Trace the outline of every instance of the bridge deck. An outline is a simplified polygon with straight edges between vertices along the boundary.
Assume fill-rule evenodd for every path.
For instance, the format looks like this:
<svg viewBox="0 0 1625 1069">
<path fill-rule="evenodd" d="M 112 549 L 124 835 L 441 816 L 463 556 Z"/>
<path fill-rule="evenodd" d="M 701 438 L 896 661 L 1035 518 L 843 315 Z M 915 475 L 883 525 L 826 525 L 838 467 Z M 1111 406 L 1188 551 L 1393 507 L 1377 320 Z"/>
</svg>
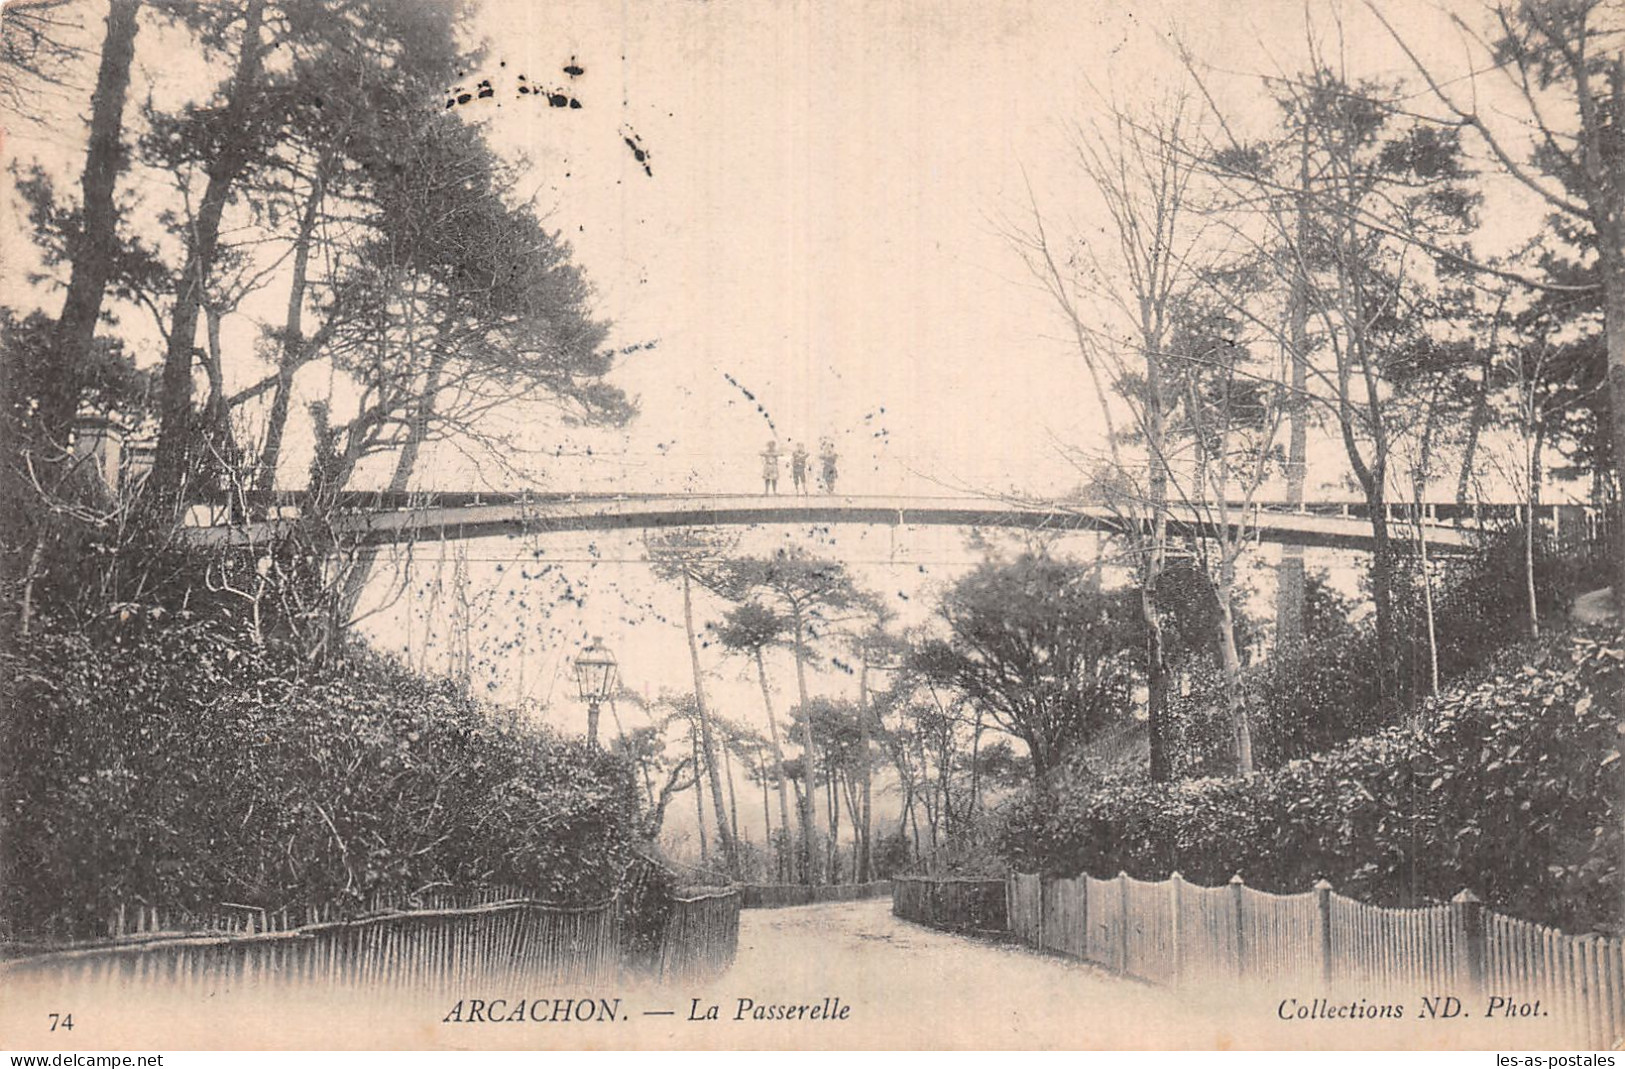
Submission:
<svg viewBox="0 0 1625 1069">
<path fill-rule="evenodd" d="M 341 512 L 331 523 L 336 538 L 368 544 L 531 535 L 558 532 L 772 524 L 993 527 L 1039 530 L 1123 532 L 1133 521 L 1104 506 L 1040 504 L 967 497 L 916 497 L 713 495 L 618 495 L 610 496 L 553 496 L 502 500 L 495 503 L 436 503 L 417 507 L 365 508 Z M 1372 543 L 1370 522 L 1355 515 L 1330 515 L 1255 507 L 1251 512 L 1231 511 L 1230 523 L 1244 523 L 1247 536 L 1284 544 L 1368 550 Z M 188 537 L 204 545 L 246 545 L 270 541 L 301 523 L 284 505 L 278 518 L 236 525 L 220 524 L 192 527 Z M 1180 505 L 1169 507 L 1170 531 L 1176 537 L 1216 533 L 1215 510 Z M 1430 549 L 1441 552 L 1462 552 L 1474 545 L 1475 532 L 1435 521 L 1422 524 Z M 1408 520 L 1394 532 L 1402 538 L 1413 529 Z M 366 495 L 355 495 L 359 507 Z"/>
</svg>

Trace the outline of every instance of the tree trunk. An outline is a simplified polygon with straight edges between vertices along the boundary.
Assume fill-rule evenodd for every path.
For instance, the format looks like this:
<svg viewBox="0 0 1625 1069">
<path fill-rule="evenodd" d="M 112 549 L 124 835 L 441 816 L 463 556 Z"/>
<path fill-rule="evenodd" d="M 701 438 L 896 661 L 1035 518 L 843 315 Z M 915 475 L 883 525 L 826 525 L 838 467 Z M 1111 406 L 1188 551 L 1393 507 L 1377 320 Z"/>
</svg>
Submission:
<svg viewBox="0 0 1625 1069">
<path fill-rule="evenodd" d="M 1299 181 L 1302 192 L 1297 205 L 1297 236 L 1293 250 L 1292 278 L 1289 295 L 1289 344 L 1291 348 L 1291 394 L 1288 406 L 1289 435 L 1285 490 L 1287 507 L 1293 512 L 1302 511 L 1305 498 L 1307 463 L 1307 410 L 1309 284 L 1302 259 L 1307 242 L 1308 194 L 1308 133 L 1306 128 L 1301 152 Z M 1277 577 L 1276 648 L 1290 648 L 1302 643 L 1304 636 L 1305 563 L 1303 545 L 1285 544 L 1281 547 Z"/>
<path fill-rule="evenodd" d="M 651 814 L 645 825 L 645 836 L 651 840 L 657 840 L 663 827 L 664 817 L 672 797 L 677 789 L 676 785 L 680 777 L 682 761 L 677 768 L 671 773 L 656 799 L 651 783 L 649 787 L 651 803 Z"/>
<path fill-rule="evenodd" d="M 34 602 L 33 595 L 34 587 L 40 573 L 45 545 L 45 536 L 42 532 L 36 539 L 24 577 L 19 608 L 18 634 L 26 638 L 30 633 Z"/>
<path fill-rule="evenodd" d="M 903 802 L 900 810 L 897 834 L 901 837 L 906 837 L 913 810 L 916 785 L 912 774 L 908 767 L 905 755 L 906 751 L 906 743 L 900 738 L 891 752 L 893 766 L 897 772 L 900 787 L 903 793 Z M 918 857 L 917 818 L 915 819 L 916 845 L 915 856 Z"/>
<path fill-rule="evenodd" d="M 1428 697 L 1436 697 L 1440 688 L 1438 645 L 1432 579 L 1428 550 L 1426 525 L 1427 521 L 1426 500 L 1431 471 L 1432 450 L 1439 414 L 1439 388 L 1436 384 L 1429 398 L 1423 432 L 1418 445 L 1417 457 L 1411 471 L 1413 520 L 1422 583 L 1424 616 L 1429 658 Z"/>
<path fill-rule="evenodd" d="M 813 816 L 816 802 L 813 796 L 815 785 L 813 766 L 815 752 L 804 663 L 805 653 L 804 626 L 800 606 L 796 605 L 792 609 L 795 664 L 800 706 L 803 712 L 801 723 L 803 754 L 803 780 L 805 787 L 800 799 L 802 808 L 801 818 L 802 848 L 805 881 L 810 885 L 816 882 L 812 838 Z"/>
<path fill-rule="evenodd" d="M 1538 639 L 1540 635 L 1539 615 L 1535 571 L 1535 551 L 1537 536 L 1536 510 L 1539 503 L 1540 488 L 1539 475 L 1541 464 L 1542 434 L 1538 431 L 1532 435 L 1526 426 L 1526 461 L 1528 493 L 1525 506 L 1524 568 L 1528 618 L 1531 637 Z M 1533 411 L 1533 400 L 1529 408 Z"/>
<path fill-rule="evenodd" d="M 1146 615 L 1148 637 L 1147 662 L 1149 771 L 1154 782 L 1168 781 L 1172 774 L 1166 729 L 1167 677 L 1161 617 L 1155 599 L 1166 556 L 1169 467 L 1166 434 L 1166 411 L 1162 374 L 1163 330 L 1152 314 L 1152 307 L 1142 300 L 1140 331 L 1146 378 L 1145 417 L 1149 467 L 1148 484 L 1151 512 L 1150 541 L 1142 568 L 1142 609 Z M 1039 769 L 1035 752 L 1035 773 Z"/>
<path fill-rule="evenodd" d="M 1172 778 L 1172 767 L 1166 735 L 1167 673 L 1163 650 L 1162 621 L 1154 602 L 1153 588 L 1147 581 L 1140 586 L 1141 609 L 1146 629 L 1146 662 L 1148 735 L 1150 775 L 1155 782 L 1166 782 Z M 1035 779 L 1041 782 L 1048 769 L 1038 749 L 1031 746 Z"/>
<path fill-rule="evenodd" d="M 785 775 L 785 760 L 770 695 L 762 650 L 758 647 L 754 652 L 769 730 L 770 740 L 776 765 L 781 827 L 788 836 L 790 828 L 789 805 L 789 792 Z"/>
<path fill-rule="evenodd" d="M 976 707 L 973 731 L 972 760 L 971 767 L 971 811 L 974 816 L 979 816 L 981 809 L 979 754 L 980 737 L 983 732 L 983 709 Z"/>
<path fill-rule="evenodd" d="M 938 844 L 937 825 L 938 827 L 937 810 L 934 796 L 938 788 L 926 779 L 930 766 L 926 758 L 923 732 L 916 732 L 916 745 L 923 790 L 919 799 L 926 812 L 930 834 L 930 841 L 934 852 Z M 1029 742 L 1029 748 L 1034 751 L 1035 771 L 1037 762 L 1037 752 Z"/>
<path fill-rule="evenodd" d="M 912 824 L 913 858 L 917 862 L 923 857 L 923 841 L 921 833 L 916 802 L 923 804 L 917 789 L 910 793 L 907 814 Z"/>
<path fill-rule="evenodd" d="M 271 408 L 267 420 L 265 439 L 253 483 L 256 490 L 268 493 L 274 490 L 284 434 L 290 407 L 294 375 L 304 360 L 306 340 L 303 335 L 303 314 L 311 244 L 325 190 L 325 171 L 328 163 L 325 158 L 318 167 L 295 241 L 290 286 Z"/>
<path fill-rule="evenodd" d="M 755 750 L 756 763 L 762 790 L 762 798 L 764 825 L 764 847 L 770 857 L 773 853 L 773 844 L 769 792 L 765 764 L 762 758 L 762 752 L 759 744 Z"/>
<path fill-rule="evenodd" d="M 41 435 L 66 450 L 77 411 L 103 298 L 117 251 L 117 213 L 113 201 L 118 175 L 124 170 L 126 161 L 122 143 L 122 125 L 141 0 L 111 0 L 93 97 L 89 145 L 82 180 L 82 229 L 73 247 L 71 272 L 64 305 L 53 332 L 56 386 L 42 401 L 39 419 Z"/>
<path fill-rule="evenodd" d="M 399 454 L 387 490 L 393 494 L 404 494 L 408 489 L 434 414 L 439 383 L 450 354 L 438 346 L 429 367 L 423 392 L 414 408 L 408 434 Z M 357 551 L 354 565 L 346 577 L 342 594 L 341 613 L 347 626 L 353 619 L 381 551 L 378 546 L 364 546 Z M 335 492 L 341 487 L 331 487 Z"/>
<path fill-rule="evenodd" d="M 1489 413 L 1491 369 L 1494 357 L 1493 351 L 1489 351 L 1481 362 L 1479 389 L 1470 412 L 1466 440 L 1458 473 L 1455 497 L 1456 504 L 1464 508 L 1468 503 L 1481 433 Z"/>
<path fill-rule="evenodd" d="M 1371 581 L 1378 649 L 1376 669 L 1380 707 L 1389 715 L 1397 711 L 1400 698 L 1397 676 L 1399 661 L 1399 639 L 1394 610 L 1394 564 L 1384 488 L 1380 477 L 1371 481 L 1365 489 L 1373 538 Z"/>
<path fill-rule="evenodd" d="M 696 768 L 696 774 L 693 786 L 696 807 L 697 827 L 700 849 L 700 858 L 702 866 L 708 861 L 708 848 L 705 824 L 701 767 L 703 763 L 697 733 L 691 723 L 691 749 Z"/>
<path fill-rule="evenodd" d="M 847 816 L 855 830 L 861 818 L 861 801 L 857 787 L 848 776 L 843 782 L 842 796 L 846 804 Z M 855 834 L 852 852 L 852 868 L 853 878 L 851 882 L 862 882 L 858 877 L 861 841 Z"/>
<path fill-rule="evenodd" d="M 1223 666 L 1227 714 L 1232 728 L 1238 773 L 1249 777 L 1255 770 L 1249 718 L 1241 693 L 1241 666 L 1236 642 L 1233 609 L 1234 587 L 1234 561 L 1227 556 L 1220 564 L 1220 577 L 1216 592 L 1219 610 L 1218 627 Z"/>
<path fill-rule="evenodd" d="M 222 214 L 247 156 L 247 111 L 258 90 L 263 54 L 260 36 L 265 0 L 247 0 L 241 48 L 222 125 L 228 139 L 206 169 L 208 180 L 187 244 L 187 256 L 177 290 L 161 378 L 160 430 L 152 480 L 160 500 L 171 506 L 180 504 L 189 466 L 192 373 L 198 317 L 216 255 Z"/>
<path fill-rule="evenodd" d="M 1598 206 L 1602 221 L 1598 227 L 1600 271 L 1603 285 L 1607 375 L 1612 451 L 1616 476 L 1625 491 L 1625 212 L 1616 201 L 1625 194 L 1625 153 L 1616 152 L 1611 163 L 1611 181 L 1608 185 L 1616 203 Z M 1612 567 L 1610 577 L 1616 606 L 1625 619 L 1625 492 L 1615 496 L 1612 529 Z M 1612 97 L 1616 113 L 1625 111 L 1625 60 L 1616 57 L 1610 69 Z"/>
<path fill-rule="evenodd" d="M 1440 687 L 1439 660 L 1432 579 L 1426 538 L 1424 502 L 1420 482 L 1415 491 L 1415 531 L 1417 540 L 1418 558 L 1422 576 L 1425 618 L 1429 653 L 1429 697 L 1437 697 Z"/>
<path fill-rule="evenodd" d="M 207 349 L 206 354 L 206 370 L 210 391 L 204 414 L 205 433 L 212 439 L 213 447 L 218 453 L 218 461 L 228 474 L 235 476 L 239 451 L 231 428 L 229 403 L 225 393 L 223 344 L 221 335 L 223 314 L 217 309 L 206 304 L 203 310 L 206 320 Z M 234 517 L 238 514 L 239 499 L 234 495 L 230 501 Z"/>
<path fill-rule="evenodd" d="M 826 820 L 829 831 L 829 839 L 826 848 L 826 872 L 831 883 L 839 883 L 838 864 L 839 851 L 840 805 L 838 793 L 838 780 L 839 772 L 832 754 L 826 749 L 825 760 Z"/>
<path fill-rule="evenodd" d="M 738 815 L 735 784 L 731 761 L 731 747 L 725 741 L 721 747 L 723 758 L 723 768 L 727 791 L 729 828 L 731 839 L 735 846 L 736 852 L 739 836 Z M 736 871 L 735 878 L 740 875 Z"/>
<path fill-rule="evenodd" d="M 648 758 L 640 755 L 636 761 L 646 788 L 646 796 L 650 805 L 654 805 L 656 801 L 656 796 L 653 786 L 653 779 Z"/>
<path fill-rule="evenodd" d="M 854 818 L 858 839 L 857 862 L 854 877 L 856 882 L 868 882 L 872 863 L 871 827 L 872 819 L 872 777 L 870 757 L 870 700 L 867 682 L 869 663 L 866 655 L 860 669 L 859 732 L 859 745 L 861 808 Z"/>
<path fill-rule="evenodd" d="M 704 691 L 703 680 L 693 619 L 690 577 L 685 569 L 683 576 L 683 597 L 684 619 L 694 679 L 696 706 L 700 729 L 700 739 L 706 763 L 707 778 L 712 795 L 713 809 L 717 823 L 718 838 L 729 875 L 736 879 L 740 876 L 737 849 L 729 827 L 720 774 L 715 759 L 715 746 Z"/>
<path fill-rule="evenodd" d="M 807 817 L 810 810 L 805 801 L 805 792 L 800 780 L 794 780 L 791 785 L 795 795 L 795 810 L 797 814 L 799 827 L 798 834 L 804 837 Z M 805 858 L 801 858 L 801 871 L 795 878 L 804 883 L 811 884 L 812 880 L 805 862 Z M 792 867 L 795 862 L 792 857 Z M 798 845 L 797 851 L 801 850 Z"/>
</svg>

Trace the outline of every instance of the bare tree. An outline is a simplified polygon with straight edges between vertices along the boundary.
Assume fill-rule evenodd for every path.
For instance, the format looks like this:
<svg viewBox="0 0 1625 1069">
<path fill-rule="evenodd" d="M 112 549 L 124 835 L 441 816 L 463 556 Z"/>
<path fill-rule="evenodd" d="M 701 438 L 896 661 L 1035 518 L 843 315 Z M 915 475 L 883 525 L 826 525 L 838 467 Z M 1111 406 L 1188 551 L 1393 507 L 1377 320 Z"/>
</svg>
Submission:
<svg viewBox="0 0 1625 1069">
<path fill-rule="evenodd" d="M 1181 291 L 1190 284 L 1187 261 L 1193 239 L 1186 195 L 1198 169 L 1167 146 L 1184 142 L 1189 100 L 1182 95 L 1166 101 L 1143 123 L 1115 108 L 1107 125 L 1076 130 L 1072 139 L 1080 175 L 1108 212 L 1112 239 L 1104 249 L 1086 241 L 1057 245 L 1049 234 L 1035 196 L 1030 196 L 1031 226 L 1010 235 L 1032 273 L 1062 312 L 1092 383 L 1107 435 L 1108 465 L 1127 482 L 1145 489 L 1130 496 L 1135 502 L 1123 528 L 1135 559 L 1145 626 L 1151 776 L 1159 781 L 1172 775 L 1166 736 L 1167 672 L 1164 627 L 1155 593 L 1167 554 L 1170 457 L 1163 359 Z M 1108 385 L 1129 402 L 1132 435 L 1144 449 L 1144 459 L 1131 462 L 1120 445 Z M 1113 310 L 1116 321 L 1103 323 L 1093 316 L 1098 307 Z M 1144 464 L 1143 481 L 1134 465 Z"/>
<path fill-rule="evenodd" d="M 1445 246 L 1468 231 L 1476 198 L 1464 187 L 1459 138 L 1455 129 L 1416 119 L 1397 105 L 1395 85 L 1352 81 L 1327 58 L 1328 49 L 1310 32 L 1307 39 L 1309 67 L 1301 74 L 1263 79 L 1278 96 L 1284 135 L 1275 142 L 1244 142 L 1215 106 L 1218 137 L 1203 159 L 1219 190 L 1217 206 L 1230 217 L 1260 220 L 1255 230 L 1230 222 L 1228 232 L 1253 246 L 1260 260 L 1286 269 L 1297 300 L 1306 300 L 1312 335 L 1269 322 L 1293 354 L 1312 353 L 1304 362 L 1306 391 L 1293 400 L 1316 405 L 1336 429 L 1365 504 L 1372 535 L 1371 583 L 1378 643 L 1376 673 L 1383 706 L 1394 711 L 1401 698 L 1394 545 L 1389 526 L 1389 494 L 1394 475 L 1394 449 L 1410 410 L 1394 401 L 1395 361 L 1426 327 L 1420 312 L 1433 294 L 1435 257 L 1459 257 Z M 1212 102 L 1195 60 L 1186 54 L 1186 68 Z"/>
<path fill-rule="evenodd" d="M 1453 123 L 1477 136 L 1504 171 L 1537 196 L 1559 218 L 1579 229 L 1597 254 L 1597 282 L 1580 287 L 1602 290 L 1611 449 L 1616 476 L 1625 451 L 1625 145 L 1619 134 L 1625 127 L 1625 21 L 1609 0 L 1577 0 L 1561 4 L 1524 0 L 1499 0 L 1486 4 L 1488 30 L 1471 27 L 1457 15 L 1455 22 L 1473 48 L 1469 70 L 1492 72 L 1522 105 L 1511 112 L 1481 106 L 1475 77 L 1466 81 L 1442 76 L 1423 62 L 1413 47 L 1385 16 L 1379 3 L 1366 3 L 1405 52 Z M 1625 495 L 1615 485 L 1611 582 L 1616 602 L 1625 608 Z"/>
<path fill-rule="evenodd" d="M 1213 586 L 1218 608 L 1215 625 L 1223 672 L 1227 714 L 1232 730 L 1238 771 L 1245 776 L 1254 772 L 1252 734 L 1241 686 L 1242 668 L 1236 634 L 1237 567 L 1257 528 L 1256 495 L 1276 468 L 1274 455 L 1289 393 L 1279 385 L 1284 376 L 1296 377 L 1297 367 L 1254 371 L 1247 345 L 1239 343 L 1238 325 L 1227 315 L 1193 317 L 1176 341 L 1173 372 L 1184 385 L 1183 411 L 1194 455 L 1188 503 L 1202 530 L 1191 544 Z"/>
<path fill-rule="evenodd" d="M 1223 606 L 1229 607 L 1237 557 L 1246 542 L 1248 508 L 1235 509 L 1227 494 L 1239 483 L 1247 506 L 1262 483 L 1279 413 L 1276 397 L 1268 396 L 1273 416 L 1257 423 L 1269 433 L 1238 448 L 1241 421 L 1232 405 L 1222 405 L 1223 419 L 1210 415 L 1212 404 L 1189 407 L 1195 395 L 1180 384 L 1194 385 L 1200 378 L 1176 367 L 1172 351 L 1184 309 L 1210 287 L 1208 260 L 1222 252 L 1197 201 L 1196 183 L 1204 171 L 1192 102 L 1182 93 L 1164 101 L 1141 118 L 1115 107 L 1107 125 L 1078 131 L 1074 141 L 1080 175 L 1106 208 L 1112 238 L 1105 249 L 1084 240 L 1062 248 L 1050 236 L 1034 199 L 1031 228 L 1013 235 L 1032 272 L 1060 308 L 1095 387 L 1108 435 L 1106 473 L 1083 466 L 1100 501 L 1116 511 L 1137 567 L 1145 631 L 1151 775 L 1160 780 L 1172 775 L 1165 722 L 1169 681 L 1166 627 L 1157 596 L 1158 583 L 1168 563 L 1170 504 L 1178 502 L 1193 508 L 1222 547 L 1214 571 Z M 1103 384 L 1109 384 L 1128 411 L 1130 428 L 1123 436 L 1144 451 L 1131 460 L 1120 443 Z M 1250 743 L 1237 685 L 1231 685 L 1231 714 L 1236 727 L 1238 765 L 1251 770 Z M 1227 611 L 1221 617 L 1228 678 L 1239 676 L 1232 618 Z M 1190 448 L 1198 474 L 1181 486 L 1177 461 Z M 1210 500 L 1203 487 L 1213 466 L 1219 495 Z M 1182 403 L 1188 411 L 1183 430 L 1170 422 Z M 1232 374 L 1223 396 L 1234 398 L 1242 385 Z M 1113 311 L 1110 320 L 1094 318 L 1099 308 Z"/>
</svg>

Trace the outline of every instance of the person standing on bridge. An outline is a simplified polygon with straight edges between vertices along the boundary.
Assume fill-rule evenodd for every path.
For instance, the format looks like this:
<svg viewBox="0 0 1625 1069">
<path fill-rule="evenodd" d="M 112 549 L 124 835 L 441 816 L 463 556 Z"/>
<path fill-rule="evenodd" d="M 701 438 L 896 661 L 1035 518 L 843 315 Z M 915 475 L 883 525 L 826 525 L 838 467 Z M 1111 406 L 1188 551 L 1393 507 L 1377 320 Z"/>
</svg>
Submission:
<svg viewBox="0 0 1625 1069">
<path fill-rule="evenodd" d="M 804 497 L 807 493 L 807 480 L 809 455 L 804 443 L 796 442 L 793 447 L 791 458 L 791 469 L 794 491 Z"/>
<path fill-rule="evenodd" d="M 780 455 L 779 455 L 776 441 L 770 440 L 761 456 L 763 461 L 764 494 L 776 494 Z"/>
<path fill-rule="evenodd" d="M 832 439 L 826 438 L 822 440 L 820 456 L 821 464 L 821 475 L 824 492 L 834 494 L 837 476 L 837 458 Z"/>
</svg>

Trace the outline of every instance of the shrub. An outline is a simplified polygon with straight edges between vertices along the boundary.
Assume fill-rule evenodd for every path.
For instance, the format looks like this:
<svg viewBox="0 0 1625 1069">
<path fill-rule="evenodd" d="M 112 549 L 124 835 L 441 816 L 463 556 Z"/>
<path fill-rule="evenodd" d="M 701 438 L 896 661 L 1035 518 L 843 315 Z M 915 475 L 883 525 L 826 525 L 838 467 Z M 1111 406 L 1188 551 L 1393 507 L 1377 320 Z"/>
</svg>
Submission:
<svg viewBox="0 0 1625 1069">
<path fill-rule="evenodd" d="M 1323 580 L 1312 577 L 1306 592 L 1306 640 L 1294 648 L 1277 648 L 1265 662 L 1247 667 L 1242 680 L 1243 699 L 1248 709 L 1256 767 L 1268 769 L 1394 725 L 1401 712 L 1382 708 L 1373 666 L 1379 656 L 1373 620 L 1348 621 L 1352 604 L 1327 589 Z M 1528 626 L 1521 533 L 1497 535 L 1470 557 L 1450 558 L 1437 565 L 1434 583 L 1434 621 L 1441 683 L 1446 686 L 1478 676 L 1527 638 Z M 1221 775 L 1234 771 L 1234 742 L 1224 697 L 1222 677 L 1213 665 L 1192 670 L 1190 693 L 1171 697 L 1168 712 L 1175 772 L 1182 777 Z M 1396 618 L 1401 662 L 1399 708 L 1410 709 L 1421 703 L 1430 684 L 1431 670 L 1425 611 L 1415 557 L 1401 554 L 1397 559 Z M 1588 576 L 1581 557 L 1537 545 L 1536 586 L 1542 620 L 1560 621 L 1573 595 L 1585 588 Z"/>
<path fill-rule="evenodd" d="M 220 624 L 191 622 L 153 609 L 125 609 L 87 630 L 34 634 L 0 659 L 0 916 L 14 933 L 92 935 L 120 902 L 202 912 L 228 901 L 274 910 L 314 903 L 361 904 L 370 896 L 511 882 L 542 898 L 578 905 L 608 897 L 630 858 L 637 815 L 636 795 L 625 766 L 597 750 L 500 719 L 443 683 L 420 679 L 383 657 L 358 649 L 315 668 L 282 646 L 254 647 Z"/>
<path fill-rule="evenodd" d="M 1443 901 L 1466 886 L 1500 909 L 1572 930 L 1620 928 L 1621 799 L 1625 799 L 1620 713 L 1625 697 L 1625 641 L 1616 633 L 1559 637 L 1542 646 L 1530 660 L 1449 692 L 1426 707 L 1424 728 L 1390 728 L 1256 776 L 1156 784 L 1138 779 L 1095 779 L 1072 765 L 1044 789 L 1024 795 L 1009 809 L 999 846 L 1006 860 L 1021 871 L 1109 876 L 1123 870 L 1143 879 L 1162 879 L 1175 869 L 1196 882 L 1216 885 L 1238 871 L 1258 889 L 1296 893 L 1324 877 L 1345 894 L 1380 903 L 1403 905 Z"/>
</svg>

